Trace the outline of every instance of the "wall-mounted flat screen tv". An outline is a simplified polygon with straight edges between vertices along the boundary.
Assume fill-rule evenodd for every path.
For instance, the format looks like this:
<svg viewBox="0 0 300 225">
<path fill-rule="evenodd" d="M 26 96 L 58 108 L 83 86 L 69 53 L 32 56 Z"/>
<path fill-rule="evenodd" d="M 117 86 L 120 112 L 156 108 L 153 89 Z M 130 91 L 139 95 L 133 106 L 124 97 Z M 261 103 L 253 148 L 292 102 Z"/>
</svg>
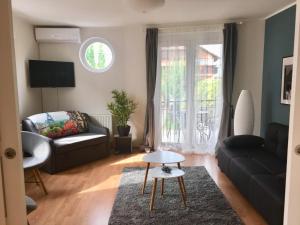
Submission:
<svg viewBox="0 0 300 225">
<path fill-rule="evenodd" d="M 74 63 L 72 62 L 47 61 L 37 60 L 29 60 L 29 70 L 30 86 L 34 88 L 53 87 L 75 87 Z"/>
</svg>

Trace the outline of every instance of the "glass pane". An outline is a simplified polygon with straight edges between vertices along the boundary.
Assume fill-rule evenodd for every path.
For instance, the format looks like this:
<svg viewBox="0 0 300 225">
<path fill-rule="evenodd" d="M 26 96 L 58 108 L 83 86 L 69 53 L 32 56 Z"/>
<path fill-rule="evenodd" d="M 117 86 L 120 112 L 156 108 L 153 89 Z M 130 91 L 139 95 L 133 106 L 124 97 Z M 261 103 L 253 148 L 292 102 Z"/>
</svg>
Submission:
<svg viewBox="0 0 300 225">
<path fill-rule="evenodd" d="M 85 57 L 87 62 L 90 67 L 97 70 L 101 70 L 106 68 L 111 64 L 112 60 L 112 52 L 108 45 L 107 45 L 104 43 L 98 42 L 94 42 L 88 46 L 85 53 Z"/>
<path fill-rule="evenodd" d="M 216 139 L 216 135 L 217 129 L 214 129 L 218 126 L 220 118 L 222 97 L 222 44 L 213 44 L 211 45 L 198 45 L 196 50 L 195 71 L 194 101 L 194 136 L 193 140 L 195 145 L 207 146 L 208 144 L 214 146 Z"/>
<path fill-rule="evenodd" d="M 161 57 L 161 94 L 160 99 L 161 109 L 160 113 L 161 129 L 161 139 L 162 143 L 183 143 L 184 137 L 184 131 L 186 127 L 187 98 L 186 83 L 186 46 L 171 46 L 169 47 L 163 47 L 160 49 Z"/>
</svg>

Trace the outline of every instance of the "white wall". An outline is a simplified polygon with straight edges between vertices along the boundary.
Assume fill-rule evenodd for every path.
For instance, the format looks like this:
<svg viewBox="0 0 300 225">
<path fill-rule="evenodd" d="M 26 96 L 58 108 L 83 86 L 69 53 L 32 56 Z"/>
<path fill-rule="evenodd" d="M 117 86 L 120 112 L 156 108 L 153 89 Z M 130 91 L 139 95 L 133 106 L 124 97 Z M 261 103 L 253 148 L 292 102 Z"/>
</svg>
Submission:
<svg viewBox="0 0 300 225">
<path fill-rule="evenodd" d="M 104 38 L 111 43 L 114 49 L 116 57 L 115 62 L 110 70 L 101 74 L 95 74 L 86 70 L 81 64 L 79 57 L 79 52 L 80 44 L 66 44 L 62 43 L 58 44 L 43 43 L 39 44 L 40 54 L 40 59 L 49 60 L 74 61 L 75 65 L 76 88 L 43 89 L 43 107 L 44 111 L 68 110 L 78 110 L 92 114 L 107 113 L 106 105 L 111 99 L 111 91 L 114 89 L 125 89 L 139 104 L 136 113 L 132 116 L 131 121 L 134 144 L 136 146 L 142 143 L 146 100 L 145 32 L 144 26 L 138 26 L 106 28 L 81 28 L 81 37 L 83 41 L 90 37 L 97 36 Z M 262 80 L 263 56 L 264 34 L 264 21 L 258 20 L 239 25 L 239 40 L 237 58 L 237 63 L 233 99 L 235 104 L 242 89 L 247 89 L 251 91 L 254 100 L 255 114 L 255 128 L 254 133 L 259 135 L 260 125 L 261 96 Z"/>
<path fill-rule="evenodd" d="M 96 36 L 101 37 L 110 42 L 114 49 L 115 53 L 115 62 L 109 71 L 101 74 L 97 74 L 87 71 L 82 65 L 79 58 L 79 52 L 80 44 L 57 44 L 45 43 L 39 44 L 40 52 L 40 58 L 46 60 L 72 61 L 75 65 L 75 70 L 76 88 L 70 88 L 50 89 L 52 88 L 43 89 L 43 93 L 44 111 L 69 110 L 77 110 L 92 114 L 104 113 L 108 113 L 106 105 L 111 99 L 111 91 L 114 89 L 122 89 L 128 92 L 131 97 L 139 104 L 136 112 L 132 117 L 130 123 L 132 127 L 133 139 L 136 146 L 142 143 L 142 138 L 143 134 L 146 98 L 145 37 L 145 29 L 141 26 L 134 26 L 130 27 L 100 28 L 81 28 L 81 37 L 83 41 L 90 37 Z"/>
<path fill-rule="evenodd" d="M 243 23 L 242 25 L 238 25 L 238 46 L 237 55 L 236 70 L 234 84 L 233 101 L 235 105 L 237 101 L 241 90 L 245 89 L 250 90 L 253 98 L 254 104 L 255 117 L 254 134 L 259 135 L 260 134 L 261 112 L 262 81 L 263 71 L 263 62 L 264 44 L 265 22 L 264 20 L 256 20 Z"/>
<path fill-rule="evenodd" d="M 18 94 L 20 119 L 33 114 L 39 113 L 42 111 L 41 94 L 41 89 L 36 89 L 30 88 L 29 84 L 28 71 L 28 59 L 38 59 L 38 46 L 35 40 L 34 35 L 33 26 L 21 18 L 14 14 L 13 21 L 14 40 L 16 64 L 17 82 Z"/>
</svg>

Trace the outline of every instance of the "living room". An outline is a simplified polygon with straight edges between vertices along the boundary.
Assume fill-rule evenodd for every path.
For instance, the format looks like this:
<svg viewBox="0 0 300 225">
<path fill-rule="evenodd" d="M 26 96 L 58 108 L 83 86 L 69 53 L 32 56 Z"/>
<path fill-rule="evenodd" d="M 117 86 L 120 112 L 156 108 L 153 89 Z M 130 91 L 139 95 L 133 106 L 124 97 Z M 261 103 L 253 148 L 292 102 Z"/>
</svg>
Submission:
<svg viewBox="0 0 300 225">
<path fill-rule="evenodd" d="M 108 225 L 125 224 L 247 224 L 294 225 L 299 217 L 293 209 L 298 205 L 297 180 L 294 173 L 297 167 L 297 126 L 297 93 L 296 88 L 298 33 L 297 9 L 295 0 L 240 1 L 236 0 L 220 1 L 138 0 L 73 2 L 65 0 L 59 2 L 26 0 L 5 0 L 2 6 L 12 6 L 10 14 L 13 43 L 12 67 L 15 71 L 16 110 L 15 147 L 0 146 L 8 160 L 17 157 L 19 172 L 18 186 L 13 180 L 13 187 L 20 186 L 20 196 L 25 194 L 26 204 L 17 205 L 26 217 L 9 218 L 9 211 L 17 204 L 10 203 L 7 164 L 3 163 L 4 202 L 4 225 L 34 224 L 86 224 Z M 1 126 L 1 135 L 8 129 Z M 6 119 L 0 120 L 0 124 L 4 124 Z"/>
</svg>

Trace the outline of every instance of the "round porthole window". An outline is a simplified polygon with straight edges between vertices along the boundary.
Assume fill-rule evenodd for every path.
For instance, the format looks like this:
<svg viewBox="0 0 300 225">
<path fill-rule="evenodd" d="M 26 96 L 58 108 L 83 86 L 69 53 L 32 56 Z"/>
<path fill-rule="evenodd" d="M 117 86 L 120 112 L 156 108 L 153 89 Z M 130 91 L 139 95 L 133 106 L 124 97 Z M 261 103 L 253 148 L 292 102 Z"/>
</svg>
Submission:
<svg viewBox="0 0 300 225">
<path fill-rule="evenodd" d="M 86 40 L 82 45 L 80 49 L 80 58 L 81 62 L 86 69 L 92 72 L 97 73 L 101 73 L 106 71 L 110 69 L 114 61 L 114 53 L 112 47 L 109 42 L 102 38 L 97 37 L 93 37 Z"/>
</svg>

